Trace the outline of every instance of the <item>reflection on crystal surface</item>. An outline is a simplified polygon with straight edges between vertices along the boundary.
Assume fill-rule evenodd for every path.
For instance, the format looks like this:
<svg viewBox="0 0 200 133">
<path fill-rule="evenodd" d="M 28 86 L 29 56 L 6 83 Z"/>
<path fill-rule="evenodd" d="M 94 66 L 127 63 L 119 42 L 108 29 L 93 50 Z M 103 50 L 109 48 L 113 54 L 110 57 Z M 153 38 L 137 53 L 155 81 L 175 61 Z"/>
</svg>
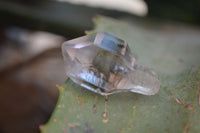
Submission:
<svg viewBox="0 0 200 133">
<path fill-rule="evenodd" d="M 158 92 L 160 85 L 155 72 L 143 66 L 138 64 L 135 59 L 131 53 L 127 43 L 124 41 L 114 36 L 107 33 L 95 33 L 90 35 L 85 36 L 65 42 L 62 46 L 62 51 L 64 59 L 66 66 L 66 74 L 76 83 L 85 88 L 102 95 L 107 95 L 111 94 L 125 91 L 129 91 L 139 93 L 146 95 L 153 95 Z"/>
</svg>

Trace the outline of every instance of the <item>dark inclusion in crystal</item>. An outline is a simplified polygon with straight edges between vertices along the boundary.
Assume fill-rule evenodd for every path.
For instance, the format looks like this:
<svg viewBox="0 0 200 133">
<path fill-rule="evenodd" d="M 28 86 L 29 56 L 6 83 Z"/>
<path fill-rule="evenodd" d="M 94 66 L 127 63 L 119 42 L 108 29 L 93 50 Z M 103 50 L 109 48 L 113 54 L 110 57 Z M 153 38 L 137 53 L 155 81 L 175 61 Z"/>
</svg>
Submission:
<svg viewBox="0 0 200 133">
<path fill-rule="evenodd" d="M 62 46 L 62 52 L 64 59 L 65 63 L 66 73 L 74 82 L 87 89 L 102 95 L 107 95 L 120 92 L 129 91 L 138 93 L 146 95 L 153 95 L 158 92 L 160 86 L 155 72 L 150 69 L 143 66 L 137 63 L 135 59 L 131 53 L 130 49 L 125 41 L 118 38 L 110 34 L 99 32 L 101 33 L 96 33 L 85 36 L 78 38 L 65 42 Z"/>
</svg>

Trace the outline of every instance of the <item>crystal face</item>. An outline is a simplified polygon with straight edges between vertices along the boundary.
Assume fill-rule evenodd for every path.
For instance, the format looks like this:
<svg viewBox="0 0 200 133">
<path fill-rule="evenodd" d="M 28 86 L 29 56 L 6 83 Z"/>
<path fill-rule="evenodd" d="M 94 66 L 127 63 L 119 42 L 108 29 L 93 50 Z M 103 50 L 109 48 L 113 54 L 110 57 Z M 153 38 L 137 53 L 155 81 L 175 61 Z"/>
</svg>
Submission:
<svg viewBox="0 0 200 133">
<path fill-rule="evenodd" d="M 64 59 L 66 71 L 67 76 L 71 78 L 74 82 L 87 89 L 102 95 L 107 95 L 120 92 L 124 92 L 129 91 L 146 95 L 153 95 L 157 93 L 160 87 L 157 77 L 156 73 L 150 69 L 143 66 L 138 63 L 131 53 L 129 46 L 126 42 L 110 34 L 99 32 L 101 33 L 96 33 L 74 39 L 63 43 L 62 48 L 62 52 Z"/>
</svg>

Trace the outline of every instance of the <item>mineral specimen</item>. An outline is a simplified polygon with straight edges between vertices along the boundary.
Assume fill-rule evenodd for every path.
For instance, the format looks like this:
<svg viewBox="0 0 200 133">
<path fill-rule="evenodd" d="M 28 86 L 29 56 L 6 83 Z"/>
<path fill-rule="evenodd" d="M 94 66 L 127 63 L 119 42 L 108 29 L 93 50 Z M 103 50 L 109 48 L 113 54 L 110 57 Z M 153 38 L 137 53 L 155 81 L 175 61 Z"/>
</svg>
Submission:
<svg viewBox="0 0 200 133">
<path fill-rule="evenodd" d="M 124 92 L 129 91 L 146 95 L 153 95 L 157 93 L 160 87 L 158 79 L 156 73 L 152 70 L 138 63 L 132 54 L 128 45 L 125 41 L 118 38 L 110 34 L 99 32 L 101 33 L 96 33 L 74 39 L 63 43 L 62 48 L 62 52 L 64 59 L 66 69 L 66 73 L 68 77 L 81 86 L 87 89 L 102 95 L 107 95 L 115 93 Z"/>
</svg>

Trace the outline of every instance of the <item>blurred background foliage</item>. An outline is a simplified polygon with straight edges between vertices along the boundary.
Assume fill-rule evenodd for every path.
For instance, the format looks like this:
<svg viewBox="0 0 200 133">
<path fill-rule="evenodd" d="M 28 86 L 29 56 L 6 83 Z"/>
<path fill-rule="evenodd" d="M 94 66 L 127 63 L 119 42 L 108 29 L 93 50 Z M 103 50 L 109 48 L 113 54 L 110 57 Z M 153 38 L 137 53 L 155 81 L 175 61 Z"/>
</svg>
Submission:
<svg viewBox="0 0 200 133">
<path fill-rule="evenodd" d="M 60 48 L 61 43 L 69 39 L 83 35 L 84 35 L 86 30 L 92 30 L 94 27 L 92 20 L 98 14 L 129 22 L 137 25 L 137 23 L 142 23 L 147 26 L 151 23 L 152 24 L 159 26 L 159 24 L 168 24 L 168 30 L 172 30 L 179 25 L 184 27 L 185 31 L 189 29 L 199 30 L 200 18 L 200 1 L 198 0 L 185 1 L 177 0 L 176 1 L 170 0 L 166 1 L 158 0 L 145 1 L 141 0 L 92 0 L 21 0 L 1 0 L 0 5 L 0 87 L 0 133 L 23 133 L 27 132 L 31 133 L 35 133 L 39 132 L 39 125 L 44 124 L 49 119 L 57 101 L 58 96 L 58 92 L 55 86 L 65 81 L 66 77 L 64 73 L 64 68 Z M 174 27 L 173 23 L 177 23 L 176 27 Z"/>
<path fill-rule="evenodd" d="M 176 1 L 172 0 L 165 1 L 157 0 L 152 0 L 150 1 L 146 0 L 146 2 L 149 8 L 149 11 L 148 16 L 150 17 L 157 18 L 165 20 L 170 20 L 182 22 L 189 23 L 198 24 L 199 26 L 200 22 L 200 10 L 199 5 L 200 7 L 200 1 L 198 0 L 185 1 L 177 0 Z"/>
</svg>

